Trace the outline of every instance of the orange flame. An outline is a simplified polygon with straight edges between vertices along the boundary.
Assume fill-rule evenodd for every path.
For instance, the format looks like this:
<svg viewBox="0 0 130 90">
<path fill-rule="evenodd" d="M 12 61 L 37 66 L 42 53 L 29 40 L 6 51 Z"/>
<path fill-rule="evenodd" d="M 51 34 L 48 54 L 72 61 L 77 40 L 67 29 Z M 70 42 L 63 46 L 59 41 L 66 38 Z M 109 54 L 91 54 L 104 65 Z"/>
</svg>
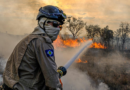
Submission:
<svg viewBox="0 0 130 90">
<path fill-rule="evenodd" d="M 60 38 L 62 37 L 58 36 L 56 40 L 57 41 L 53 41 L 55 42 L 53 43 L 55 48 L 60 47 L 64 48 L 69 47 L 77 47 L 81 45 L 79 44 L 86 42 L 85 38 L 81 39 L 76 39 L 72 40 L 74 39 L 70 39 L 64 40 Z"/>
<path fill-rule="evenodd" d="M 74 62 L 79 63 L 87 63 L 87 59 L 86 61 L 81 61 L 83 60 L 79 59 L 78 60 Z"/>
<path fill-rule="evenodd" d="M 100 49 L 98 48 L 102 49 L 106 49 L 106 47 L 100 43 L 93 42 L 95 43 L 91 43 L 93 44 L 89 47 L 92 48 L 97 48 Z"/>
<path fill-rule="evenodd" d="M 59 47 L 63 48 L 70 47 L 77 47 L 81 45 L 81 43 L 87 42 L 88 41 L 84 39 L 86 38 L 80 39 L 71 39 L 63 40 L 59 35 L 56 40 L 57 41 L 54 41 L 53 45 L 54 43 L 54 48 L 59 48 Z M 97 48 L 106 49 L 106 47 L 100 43 L 95 43 L 97 42 L 93 43 L 90 47 L 91 48 Z M 91 39 L 90 39 L 88 40 L 93 40 Z"/>
</svg>

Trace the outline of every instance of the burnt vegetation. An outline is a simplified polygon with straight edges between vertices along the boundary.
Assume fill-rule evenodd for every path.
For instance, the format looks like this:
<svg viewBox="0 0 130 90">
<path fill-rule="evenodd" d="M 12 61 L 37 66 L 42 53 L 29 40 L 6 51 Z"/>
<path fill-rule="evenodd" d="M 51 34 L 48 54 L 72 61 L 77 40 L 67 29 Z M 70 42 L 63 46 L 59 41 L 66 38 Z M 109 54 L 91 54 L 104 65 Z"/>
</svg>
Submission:
<svg viewBox="0 0 130 90">
<path fill-rule="evenodd" d="M 88 60 L 87 61 L 87 63 L 76 63 L 75 66 L 77 68 L 84 72 L 88 72 L 86 73 L 90 76 L 97 86 L 99 86 L 97 85 L 101 82 L 107 83 L 106 84 L 109 86 L 110 90 L 130 90 L 130 64 L 129 60 L 130 62 L 130 57 L 125 57 L 125 53 L 121 53 L 117 51 L 107 50 L 101 49 L 97 49 L 91 48 L 80 57 L 82 61 Z M 128 52 L 126 53 L 130 55 L 130 52 Z"/>
</svg>

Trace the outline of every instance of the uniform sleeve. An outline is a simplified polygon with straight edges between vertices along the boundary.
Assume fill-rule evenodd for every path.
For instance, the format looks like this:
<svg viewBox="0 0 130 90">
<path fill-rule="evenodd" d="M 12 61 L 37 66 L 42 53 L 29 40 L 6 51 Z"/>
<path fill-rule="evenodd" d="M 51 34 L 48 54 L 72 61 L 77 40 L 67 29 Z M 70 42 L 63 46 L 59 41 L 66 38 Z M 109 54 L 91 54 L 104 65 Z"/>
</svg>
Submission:
<svg viewBox="0 0 130 90">
<path fill-rule="evenodd" d="M 55 62 L 54 52 L 52 44 L 50 44 L 38 39 L 37 41 L 36 39 L 36 47 L 35 45 L 36 57 L 37 59 L 43 74 L 44 78 L 45 78 L 45 82 L 46 86 L 53 88 L 57 88 L 61 86 L 60 82 L 59 81 L 59 74 L 57 72 L 57 66 Z"/>
</svg>

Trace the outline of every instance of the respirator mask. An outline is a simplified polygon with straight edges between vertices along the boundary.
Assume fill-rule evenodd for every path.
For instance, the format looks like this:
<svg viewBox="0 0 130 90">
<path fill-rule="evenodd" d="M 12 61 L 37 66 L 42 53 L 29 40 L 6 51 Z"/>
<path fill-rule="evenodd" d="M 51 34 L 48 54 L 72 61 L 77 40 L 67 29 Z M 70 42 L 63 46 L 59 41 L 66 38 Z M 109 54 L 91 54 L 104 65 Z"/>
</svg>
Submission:
<svg viewBox="0 0 130 90">
<path fill-rule="evenodd" d="M 55 20 L 42 18 L 41 19 L 39 22 L 40 27 L 42 27 L 47 35 L 51 38 L 52 41 L 56 40 L 57 37 L 62 27 L 61 26 L 60 22 L 59 22 Z"/>
</svg>

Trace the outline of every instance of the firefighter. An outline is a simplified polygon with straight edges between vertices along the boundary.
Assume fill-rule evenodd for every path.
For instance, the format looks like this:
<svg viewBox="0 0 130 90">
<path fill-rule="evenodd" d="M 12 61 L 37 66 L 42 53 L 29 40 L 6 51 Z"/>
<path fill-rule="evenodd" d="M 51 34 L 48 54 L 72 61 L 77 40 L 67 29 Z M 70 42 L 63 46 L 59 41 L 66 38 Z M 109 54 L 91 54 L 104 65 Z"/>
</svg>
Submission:
<svg viewBox="0 0 130 90">
<path fill-rule="evenodd" d="M 39 10 L 39 12 L 36 19 L 38 20 L 38 25 L 31 34 L 26 37 L 19 42 L 16 46 L 8 60 L 3 74 L 3 86 L 4 90 L 55 90 L 58 88 L 62 88 L 61 82 L 58 78 L 66 74 L 66 69 L 62 67 L 59 67 L 57 71 L 57 66 L 55 62 L 54 49 L 52 44 L 54 40 L 56 40 L 57 37 L 61 28 L 61 25 L 63 25 L 66 18 L 66 16 L 63 12 L 62 10 L 55 6 L 49 5 L 42 7 Z"/>
</svg>

